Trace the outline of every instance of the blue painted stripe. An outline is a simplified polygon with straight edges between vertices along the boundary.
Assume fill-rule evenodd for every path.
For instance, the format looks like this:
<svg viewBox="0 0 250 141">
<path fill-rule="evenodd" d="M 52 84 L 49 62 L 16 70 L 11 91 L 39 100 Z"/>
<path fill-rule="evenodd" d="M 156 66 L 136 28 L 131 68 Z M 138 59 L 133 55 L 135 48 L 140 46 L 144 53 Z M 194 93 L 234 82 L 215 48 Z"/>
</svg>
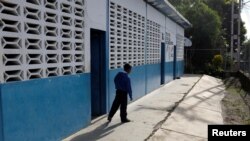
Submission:
<svg viewBox="0 0 250 141">
<path fill-rule="evenodd" d="M 145 89 L 145 71 L 145 66 L 137 66 L 132 68 L 132 72 L 129 76 L 131 80 L 132 89 L 133 93 L 133 96 L 134 100 L 135 100 L 145 95 L 146 94 Z M 114 78 L 118 72 L 123 71 L 122 69 L 116 69 L 114 70 L 110 70 L 109 73 L 109 106 L 109 110 L 112 105 L 112 103 L 115 97 L 115 91 Z"/>
<path fill-rule="evenodd" d="M 141 98 L 141 97 L 145 96 L 146 92 L 145 89 L 146 84 L 145 77 L 146 70 L 145 66 L 135 66 L 137 67 L 133 67 L 133 71 L 130 75 L 132 88 L 133 90 L 133 96 L 134 100 Z"/>
<path fill-rule="evenodd" d="M 165 43 L 161 43 L 161 84 L 164 84 L 165 82 L 165 60 L 166 54 L 165 49 L 166 51 L 165 47 Z"/>
<path fill-rule="evenodd" d="M 4 137 L 3 136 L 3 125 L 2 112 L 2 96 L 1 83 L 0 86 L 0 140 L 3 141 Z"/>
<path fill-rule="evenodd" d="M 112 105 L 112 103 L 115 97 L 115 88 L 114 79 L 117 73 L 123 70 L 121 69 L 113 69 L 115 70 L 110 70 L 109 73 L 109 88 L 108 99 L 109 97 L 108 105 L 108 109 L 110 109 Z"/>
<path fill-rule="evenodd" d="M 176 65 L 177 69 L 176 68 L 177 72 L 176 70 L 176 76 L 179 77 L 183 76 L 184 72 L 184 61 L 183 60 L 181 61 L 176 61 Z"/>
<path fill-rule="evenodd" d="M 147 72 L 146 73 L 147 78 L 146 83 L 146 89 L 147 87 L 146 93 L 149 93 L 156 89 L 160 87 L 161 77 L 161 64 L 153 64 L 149 65 L 146 65 Z"/>
<path fill-rule="evenodd" d="M 20 140 L 31 141 L 53 141 L 60 140 L 69 135 L 86 126 L 90 123 L 90 108 L 90 74 L 83 74 L 79 75 L 66 76 L 21 82 L 2 84 L 2 105 L 3 111 L 4 133 L 4 140 L 9 141 L 16 141 Z"/>
<path fill-rule="evenodd" d="M 174 46 L 174 62 L 173 66 L 174 64 L 173 69 L 173 79 L 176 79 L 177 75 L 176 77 L 177 73 L 177 57 L 176 59 L 177 55 L 177 48 L 178 47 Z"/>
<path fill-rule="evenodd" d="M 161 75 L 161 64 L 151 64 L 153 65 L 149 65 L 139 66 L 133 67 L 132 72 L 129 76 L 131 80 L 132 85 L 133 97 L 135 99 L 137 99 L 154 90 L 160 87 Z M 120 69 L 116 69 L 114 70 L 110 70 L 109 77 L 109 99 L 110 103 L 109 104 L 109 108 L 110 108 L 115 97 L 115 91 L 114 78 L 117 73 L 124 70 Z"/>
<path fill-rule="evenodd" d="M 165 62 L 165 84 L 173 80 L 173 62 Z"/>
</svg>

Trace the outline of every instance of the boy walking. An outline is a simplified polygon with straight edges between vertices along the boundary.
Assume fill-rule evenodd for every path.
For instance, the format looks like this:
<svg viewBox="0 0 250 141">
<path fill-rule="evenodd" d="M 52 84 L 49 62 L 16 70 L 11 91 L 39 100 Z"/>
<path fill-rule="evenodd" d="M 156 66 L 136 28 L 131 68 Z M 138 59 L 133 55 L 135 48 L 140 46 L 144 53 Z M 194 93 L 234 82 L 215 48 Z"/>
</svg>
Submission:
<svg viewBox="0 0 250 141">
<path fill-rule="evenodd" d="M 132 92 L 130 79 L 128 76 L 129 73 L 130 75 L 132 68 L 132 66 L 128 64 L 125 64 L 124 67 L 124 72 L 120 72 L 116 75 L 114 80 L 116 91 L 116 96 L 114 101 L 113 102 L 110 112 L 108 116 L 108 119 L 109 123 L 112 119 L 112 118 L 120 106 L 120 114 L 121 122 L 123 123 L 130 122 L 129 118 L 128 120 L 127 117 L 127 95 L 129 95 L 131 101 L 133 100 L 132 97 Z"/>
</svg>

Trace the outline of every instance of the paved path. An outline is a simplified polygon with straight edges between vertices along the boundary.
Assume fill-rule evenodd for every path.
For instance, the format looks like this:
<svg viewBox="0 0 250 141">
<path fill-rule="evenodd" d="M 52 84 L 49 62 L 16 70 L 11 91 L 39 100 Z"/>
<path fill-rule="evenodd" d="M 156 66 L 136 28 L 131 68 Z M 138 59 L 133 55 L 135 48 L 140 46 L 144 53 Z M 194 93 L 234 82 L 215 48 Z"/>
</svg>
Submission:
<svg viewBox="0 0 250 141">
<path fill-rule="evenodd" d="M 185 138 L 185 141 L 200 141 L 207 140 L 207 124 L 223 124 L 223 120 L 222 115 L 221 106 L 220 102 L 224 96 L 225 88 L 221 80 L 208 76 L 204 75 L 200 80 L 179 105 L 171 115 L 161 127 L 149 140 L 152 141 L 161 141 L 165 140 L 174 141 L 183 141 Z"/>
<path fill-rule="evenodd" d="M 207 140 L 207 124 L 223 124 L 221 113 L 220 101 L 223 97 L 224 87 L 221 81 L 212 77 L 204 75 L 205 76 L 193 75 L 186 75 L 180 79 L 173 81 L 166 85 L 156 90 L 144 97 L 132 103 L 128 107 L 128 118 L 132 120 L 132 122 L 124 124 L 120 124 L 119 111 L 114 117 L 111 123 L 107 123 L 107 120 L 105 116 L 99 118 L 92 122 L 90 126 L 80 131 L 65 139 L 65 141 L 94 141 L 98 140 L 103 141 L 141 141 L 145 140 L 154 141 L 194 141 Z"/>
</svg>

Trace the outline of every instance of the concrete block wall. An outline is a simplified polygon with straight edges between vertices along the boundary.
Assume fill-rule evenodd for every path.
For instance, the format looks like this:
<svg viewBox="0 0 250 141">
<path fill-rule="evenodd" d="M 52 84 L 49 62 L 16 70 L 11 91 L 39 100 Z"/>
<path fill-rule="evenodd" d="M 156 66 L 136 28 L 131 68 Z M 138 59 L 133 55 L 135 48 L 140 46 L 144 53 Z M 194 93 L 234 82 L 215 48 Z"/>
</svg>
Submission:
<svg viewBox="0 0 250 141">
<path fill-rule="evenodd" d="M 33 140 L 54 140 L 59 140 L 75 131 L 85 127 L 91 121 L 90 104 L 90 77 L 89 40 L 87 44 L 86 40 L 87 30 L 88 26 L 86 16 L 86 4 L 84 0 L 56 0 L 52 1 L 48 0 L 22 0 L 18 1 L 14 0 L 0 1 L 0 84 L 0 141 Z"/>
<path fill-rule="evenodd" d="M 127 1 L 117 0 L 110 0 L 110 5 L 111 9 L 109 14 L 111 15 L 109 21 L 110 21 L 109 34 L 110 35 L 109 39 L 109 65 L 109 93 L 108 91 L 109 99 L 109 107 L 110 107 L 115 96 L 115 90 L 113 80 L 117 72 L 122 71 L 122 67 L 124 63 L 130 63 L 133 67 L 133 71 L 130 77 L 131 77 L 133 89 L 133 94 L 135 99 L 139 98 L 156 89 L 160 87 L 161 81 L 161 42 L 165 43 L 165 51 L 166 57 L 165 62 L 165 83 L 173 80 L 174 60 L 174 46 L 176 46 L 177 39 L 177 35 L 181 35 L 184 36 L 184 29 L 158 11 L 150 5 L 147 4 L 142 0 L 135 1 L 131 0 Z M 129 25 L 130 25 L 129 20 L 130 17 L 132 21 L 131 25 L 132 29 L 138 29 L 144 28 L 143 32 L 145 35 L 145 39 L 136 40 L 136 38 L 132 37 L 128 37 L 130 32 Z M 183 71 L 182 66 L 183 64 L 180 58 L 176 63 L 176 76 L 181 76 Z M 145 22 L 144 26 L 139 26 L 133 23 L 133 21 L 138 21 L 132 16 L 139 15 L 146 19 L 138 22 Z M 133 48 L 146 48 L 142 51 L 134 50 L 130 51 L 130 50 L 126 48 L 131 46 Z M 166 34 L 170 34 L 169 38 L 170 42 L 166 42 Z M 184 47 L 178 44 L 179 49 L 177 52 L 181 55 L 178 51 L 184 48 Z M 132 44 L 135 42 L 144 43 L 139 46 L 136 44 Z M 131 17 L 128 11 L 132 12 Z M 117 23 L 121 25 L 117 27 Z M 123 13 L 125 8 L 125 14 Z M 141 53 L 141 59 L 139 57 Z M 128 26 L 128 29 L 125 27 Z M 143 53 L 145 54 L 143 57 Z M 130 55 L 132 56 L 130 59 Z"/>
<path fill-rule="evenodd" d="M 115 90 L 113 80 L 116 74 L 121 71 L 124 63 L 129 63 L 133 65 L 133 71 L 130 76 L 135 100 L 160 87 L 161 75 L 161 42 L 165 43 L 165 84 L 173 79 L 173 47 L 177 42 L 177 34 L 184 37 L 184 29 L 142 0 L 112 0 L 108 1 L 98 0 L 57 0 L 53 1 L 45 0 L 35 0 L 21 1 L 10 0 L 0 2 L 0 31 L 0 118 L 0 140 L 6 141 L 25 140 L 35 140 L 39 141 L 48 140 L 60 140 L 78 130 L 85 127 L 90 123 L 91 117 L 91 90 L 90 81 L 91 71 L 90 64 L 91 60 L 90 51 L 90 29 L 98 29 L 106 32 L 106 51 L 107 71 L 106 75 L 107 99 L 107 112 L 113 101 L 115 94 Z M 112 32 L 111 23 L 111 2 L 121 6 L 122 10 L 127 9 L 128 14 L 115 11 L 115 29 L 114 33 L 115 43 L 111 43 Z M 179 77 L 183 72 L 183 59 L 180 58 L 177 62 Z M 123 27 L 127 24 L 127 28 L 120 31 L 119 24 Z M 119 39 L 117 34 L 121 34 L 123 36 Z M 120 20 L 116 16 L 122 16 Z M 166 40 L 169 33 L 169 41 Z M 127 16 L 127 21 L 123 18 Z"/>
</svg>

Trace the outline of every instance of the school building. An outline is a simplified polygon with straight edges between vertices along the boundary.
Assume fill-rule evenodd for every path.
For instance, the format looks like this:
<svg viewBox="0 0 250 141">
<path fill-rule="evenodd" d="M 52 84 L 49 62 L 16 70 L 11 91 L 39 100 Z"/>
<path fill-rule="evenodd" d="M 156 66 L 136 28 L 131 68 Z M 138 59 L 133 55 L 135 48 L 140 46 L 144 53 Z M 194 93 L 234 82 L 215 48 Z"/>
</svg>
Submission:
<svg viewBox="0 0 250 141">
<path fill-rule="evenodd" d="M 184 63 L 184 30 L 192 25 L 166 0 L 0 0 L 0 141 L 51 141 L 60 140 L 88 125 L 93 117 L 102 115 L 108 112 L 115 96 L 114 77 L 122 68 L 124 63 L 130 63 L 133 67 L 131 78 L 134 100 L 138 99 L 176 78 L 182 76 Z"/>
</svg>

